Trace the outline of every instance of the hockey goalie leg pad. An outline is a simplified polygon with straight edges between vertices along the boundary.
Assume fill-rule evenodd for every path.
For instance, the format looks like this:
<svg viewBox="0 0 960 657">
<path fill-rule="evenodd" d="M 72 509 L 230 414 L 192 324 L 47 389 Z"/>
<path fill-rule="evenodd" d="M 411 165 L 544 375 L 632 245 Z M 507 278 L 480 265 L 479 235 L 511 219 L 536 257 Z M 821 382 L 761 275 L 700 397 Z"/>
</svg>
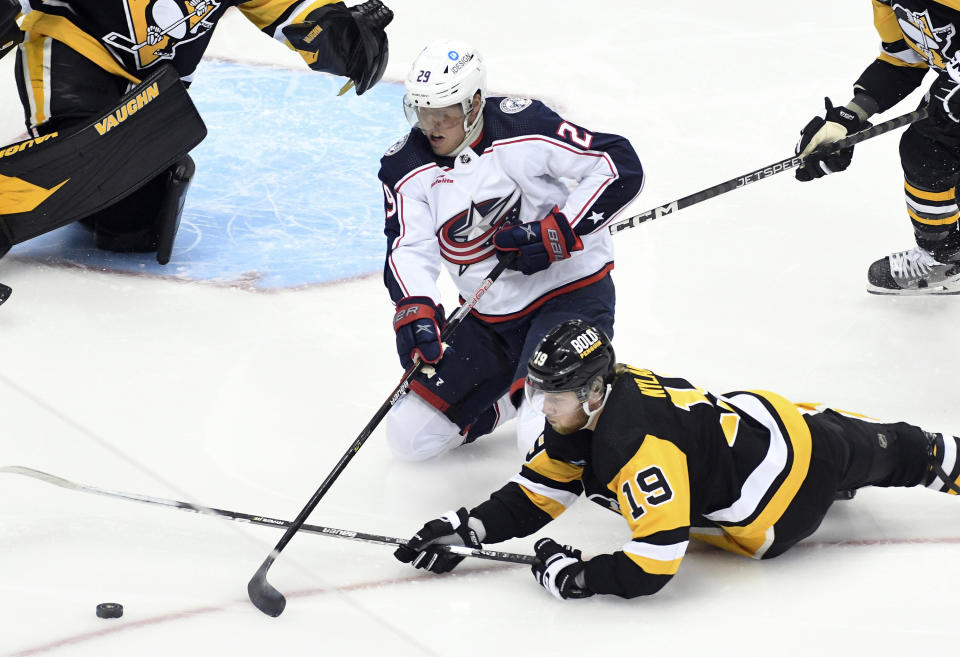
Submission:
<svg viewBox="0 0 960 657">
<path fill-rule="evenodd" d="M 195 172 L 195 164 L 188 154 L 171 168 L 119 202 L 80 221 L 94 229 L 96 248 L 117 252 L 157 252 L 157 259 L 160 264 L 167 264 L 170 258 L 176 233 L 180 222 L 188 188 Z"/>
<path fill-rule="evenodd" d="M 147 184 L 180 160 L 206 136 L 206 129 L 174 68 L 166 65 L 84 127 L 60 134 L 55 133 L 0 148 L 0 229 L 14 245 L 96 213 L 116 203 Z"/>
<path fill-rule="evenodd" d="M 166 265 L 170 259 L 175 239 L 180 223 L 188 190 L 196 170 L 194 160 L 187 154 L 183 159 L 172 167 L 169 173 L 164 198 L 159 210 L 155 227 L 157 238 L 157 261 L 162 265 Z"/>
</svg>

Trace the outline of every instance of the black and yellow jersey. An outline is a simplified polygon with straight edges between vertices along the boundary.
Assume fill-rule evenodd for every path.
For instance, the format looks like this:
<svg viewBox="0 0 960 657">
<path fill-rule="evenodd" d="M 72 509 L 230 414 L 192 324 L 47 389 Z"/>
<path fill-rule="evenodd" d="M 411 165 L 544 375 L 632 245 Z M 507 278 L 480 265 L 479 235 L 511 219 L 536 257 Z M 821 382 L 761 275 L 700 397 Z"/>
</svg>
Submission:
<svg viewBox="0 0 960 657">
<path fill-rule="evenodd" d="M 810 464 L 811 433 L 797 406 L 769 391 L 746 391 L 715 395 L 686 381 L 627 366 L 620 367 L 594 431 L 583 430 L 572 435 L 559 435 L 548 428 L 527 455 L 520 473 L 471 513 L 485 522 L 488 543 L 534 533 L 570 506 L 583 492 L 605 506 L 618 511 L 630 527 L 632 538 L 617 552 L 592 558 L 586 565 L 586 583 L 592 591 L 630 597 L 655 593 L 676 573 L 691 536 L 753 558 L 761 558 L 774 539 L 773 527 L 800 488 Z"/>
<path fill-rule="evenodd" d="M 162 62 L 171 62 L 185 82 L 190 81 L 218 22 L 229 7 L 236 7 L 263 32 L 292 48 L 282 32 L 283 26 L 302 21 L 309 12 L 335 0 L 96 0 L 59 0 L 52 2 L 41 0 L 20 0 L 26 13 L 21 27 L 26 34 L 25 49 L 41 44 L 46 37 L 63 43 L 109 72 L 137 83 L 151 68 Z M 300 52 L 308 62 L 316 55 Z"/>
<path fill-rule="evenodd" d="M 945 71 L 948 63 L 955 57 L 960 47 L 960 0 L 872 0 L 875 27 L 881 38 L 881 51 L 878 57 L 864 72 L 855 84 L 855 90 L 861 90 L 878 101 L 880 112 L 890 108 L 919 86 L 926 72 L 931 69 L 940 72 Z"/>
</svg>

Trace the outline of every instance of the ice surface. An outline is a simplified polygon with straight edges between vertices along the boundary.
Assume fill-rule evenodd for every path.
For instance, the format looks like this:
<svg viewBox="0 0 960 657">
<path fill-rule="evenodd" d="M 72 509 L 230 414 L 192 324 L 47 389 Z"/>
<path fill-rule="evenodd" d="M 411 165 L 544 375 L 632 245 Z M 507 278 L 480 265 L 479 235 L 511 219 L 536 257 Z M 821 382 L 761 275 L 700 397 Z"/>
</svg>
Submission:
<svg viewBox="0 0 960 657">
<path fill-rule="evenodd" d="M 561 604 L 535 585 L 526 568 L 471 560 L 450 577 L 423 576 L 391 559 L 389 548 L 309 535 L 294 537 L 269 576 L 290 601 L 282 617 L 267 619 L 246 600 L 246 582 L 281 535 L 278 531 L 72 492 L 13 475 L 0 475 L 0 655 L 245 655 L 571 655 L 608 653 L 758 655 L 901 655 L 953 649 L 952 588 L 960 578 L 960 510 L 956 499 L 922 490 L 869 490 L 834 508 L 820 532 L 780 559 L 759 563 L 708 549 L 692 549 L 674 582 L 653 598 L 629 602 L 601 597 Z M 377 276 L 268 293 L 55 265 L 15 254 L 0 261 L 0 277 L 15 293 L 0 310 L 0 465 L 24 465 L 94 485 L 292 520 L 399 379 L 386 295 Z M 958 431 L 958 298 L 901 299 L 870 296 L 864 290 L 866 268 L 876 257 L 911 246 L 894 134 L 859 145 L 850 171 L 802 186 L 784 174 L 617 235 L 617 354 L 628 362 L 688 378 L 709 389 L 769 388 L 797 401 L 821 401 L 875 415 Z M 645 164 L 649 182 L 633 210 L 642 211 L 784 158 L 825 94 L 845 103 L 852 82 L 878 50 L 868 2 L 688 2 L 654 8 L 647 3 L 392 1 L 391 60 L 386 77 L 396 83 L 425 41 L 447 35 L 470 39 L 486 53 L 493 92 L 542 97 L 575 123 L 629 136 Z M 374 433 L 309 519 L 313 523 L 405 537 L 446 509 L 475 504 L 515 472 L 521 458 L 505 430 L 429 464 L 411 465 L 392 461 L 379 431 Z M 583 501 L 542 532 L 594 554 L 619 548 L 628 536 L 619 518 Z M 234 17 L 222 25 L 209 54 L 220 58 L 297 70 L 298 58 Z M 10 56 L 0 63 L 0 136 L 11 139 L 22 130 Z M 122 620 L 98 620 L 94 607 L 105 600 L 124 604 Z M 358 172 L 356 194 L 377 196 L 375 171 Z M 501 549 L 530 553 L 532 538 L 506 542 Z M 383 104 L 384 117 L 403 122 L 393 101 Z M 278 111 L 303 100 L 281 95 Z M 209 76 L 201 72 L 193 88 L 200 95 Z M 271 158 L 259 176 L 277 175 Z M 369 147 L 365 134 L 347 139 Z"/>
</svg>

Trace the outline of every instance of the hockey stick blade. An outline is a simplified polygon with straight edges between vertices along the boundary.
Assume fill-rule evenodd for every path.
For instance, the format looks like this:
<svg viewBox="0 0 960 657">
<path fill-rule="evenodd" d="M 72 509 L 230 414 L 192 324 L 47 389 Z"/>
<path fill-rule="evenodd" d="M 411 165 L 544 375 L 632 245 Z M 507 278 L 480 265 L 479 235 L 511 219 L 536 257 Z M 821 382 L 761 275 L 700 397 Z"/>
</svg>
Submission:
<svg viewBox="0 0 960 657">
<path fill-rule="evenodd" d="M 273 550 L 248 583 L 247 589 L 249 599 L 262 612 L 272 617 L 278 617 L 285 610 L 286 599 L 280 592 L 267 581 L 266 576 L 267 572 L 279 553 Z"/>
<path fill-rule="evenodd" d="M 4 284 L 0 283 L 0 306 L 9 298 L 12 293 L 12 288 Z"/>
<path fill-rule="evenodd" d="M 759 181 L 771 176 L 799 167 L 803 164 L 803 157 L 792 156 L 762 168 L 745 174 L 669 203 L 613 223 L 608 226 L 608 230 L 614 235 L 623 230 L 636 227 L 643 223 L 678 211 L 714 197 Z M 928 109 L 921 108 L 867 128 L 836 142 L 831 143 L 821 150 L 816 151 L 817 155 L 840 151 L 877 136 L 924 119 L 928 116 Z"/>
</svg>

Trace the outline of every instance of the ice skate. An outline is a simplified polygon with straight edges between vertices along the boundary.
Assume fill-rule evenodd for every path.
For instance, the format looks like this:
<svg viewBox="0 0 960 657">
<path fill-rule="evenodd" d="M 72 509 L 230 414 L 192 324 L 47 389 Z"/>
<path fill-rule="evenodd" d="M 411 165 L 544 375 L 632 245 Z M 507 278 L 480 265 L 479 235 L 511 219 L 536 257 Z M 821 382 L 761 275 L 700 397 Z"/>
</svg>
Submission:
<svg viewBox="0 0 960 657">
<path fill-rule="evenodd" d="M 930 468 L 924 484 L 929 488 L 950 494 L 960 494 L 960 460 L 958 460 L 958 449 L 960 441 L 955 437 L 947 433 L 936 433 L 924 432 L 928 442 L 928 457 Z"/>
<path fill-rule="evenodd" d="M 960 294 L 960 262 L 943 263 L 938 260 L 928 251 L 919 246 L 909 250 L 892 254 L 873 263 L 868 270 L 868 280 L 867 291 L 874 294 L 903 295 L 938 294 Z"/>
</svg>

